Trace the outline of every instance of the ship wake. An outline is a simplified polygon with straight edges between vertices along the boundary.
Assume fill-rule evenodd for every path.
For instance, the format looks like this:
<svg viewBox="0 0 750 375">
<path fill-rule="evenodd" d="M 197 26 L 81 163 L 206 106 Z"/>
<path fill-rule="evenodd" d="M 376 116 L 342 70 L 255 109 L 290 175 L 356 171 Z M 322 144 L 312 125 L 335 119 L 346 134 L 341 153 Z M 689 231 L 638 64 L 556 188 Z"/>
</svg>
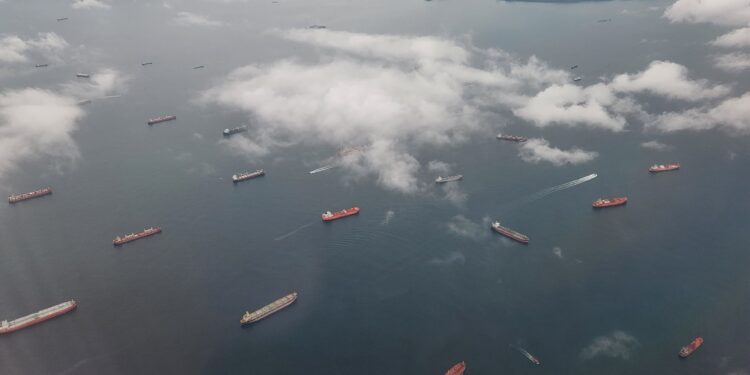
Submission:
<svg viewBox="0 0 750 375">
<path fill-rule="evenodd" d="M 541 199 L 557 192 L 571 188 L 592 180 L 597 177 L 597 173 L 592 173 L 592 174 L 555 186 L 547 188 L 520 199 L 506 206 L 504 211 L 511 211 Z"/>
<path fill-rule="evenodd" d="M 295 234 L 299 231 L 313 224 L 315 222 L 310 222 L 299 227 L 288 233 L 281 235 L 273 240 L 277 241 L 283 240 Z"/>
</svg>

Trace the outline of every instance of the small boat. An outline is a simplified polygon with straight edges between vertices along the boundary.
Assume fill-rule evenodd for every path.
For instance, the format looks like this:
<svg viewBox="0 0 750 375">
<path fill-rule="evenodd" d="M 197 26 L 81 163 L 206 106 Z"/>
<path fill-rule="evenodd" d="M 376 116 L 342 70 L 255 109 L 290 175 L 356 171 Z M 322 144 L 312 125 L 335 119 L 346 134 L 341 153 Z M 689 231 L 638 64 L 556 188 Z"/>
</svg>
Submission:
<svg viewBox="0 0 750 375">
<path fill-rule="evenodd" d="M 318 173 L 331 169 L 335 167 L 334 165 L 327 165 L 310 171 L 309 170 L 309 174 L 314 174 Z"/>
<path fill-rule="evenodd" d="M 697 337 L 688 345 L 681 348 L 679 355 L 680 357 L 685 358 L 689 356 L 698 348 L 702 345 L 704 341 L 702 337 Z"/>
<path fill-rule="evenodd" d="M 223 135 L 226 136 L 231 136 L 231 135 L 247 131 L 247 127 L 245 126 L 241 126 L 233 128 L 229 129 L 229 128 L 223 130 Z"/>
<path fill-rule="evenodd" d="M 324 212 L 321 216 L 322 220 L 327 222 L 346 217 L 358 214 L 360 210 L 358 207 L 353 207 L 342 210 L 334 212 L 328 211 Z"/>
<path fill-rule="evenodd" d="M 517 350 L 523 354 L 527 359 L 536 365 L 540 365 L 540 361 L 530 353 L 524 349 L 520 347 L 517 347 Z"/>
<path fill-rule="evenodd" d="M 572 70 L 578 68 L 578 65 L 574 65 L 569 68 Z"/>
<path fill-rule="evenodd" d="M 445 374 L 446 375 L 462 375 L 465 371 L 466 367 L 466 363 L 463 361 L 456 364 L 448 370 Z"/>
<path fill-rule="evenodd" d="M 617 206 L 623 205 L 627 203 L 628 199 L 627 197 L 617 197 L 615 198 L 600 198 L 592 203 L 592 207 L 597 208 L 601 208 Z"/>
<path fill-rule="evenodd" d="M 577 77 L 573 78 L 574 83 L 575 82 L 578 82 L 582 80 L 582 77 Z"/>
<path fill-rule="evenodd" d="M 680 168 L 680 164 L 674 163 L 672 164 L 656 164 L 652 165 L 649 169 L 649 172 L 655 173 L 676 170 Z"/>
<path fill-rule="evenodd" d="M 456 181 L 460 180 L 464 177 L 461 175 L 453 175 L 455 176 L 450 176 L 446 177 L 438 176 L 435 181 L 437 183 L 444 183 Z"/>
<path fill-rule="evenodd" d="M 298 292 L 293 292 L 253 312 L 246 311 L 239 322 L 243 325 L 256 322 L 273 314 L 287 307 L 297 300 Z"/>
<path fill-rule="evenodd" d="M 76 77 L 81 78 L 90 78 L 90 74 L 82 73 L 78 73 L 77 72 Z"/>
<path fill-rule="evenodd" d="M 491 224 L 492 229 L 498 233 L 519 242 L 523 244 L 529 244 L 529 237 L 509 228 L 502 226 L 497 220 Z"/>
<path fill-rule="evenodd" d="M 232 181 L 235 183 L 255 178 L 265 175 L 264 169 L 260 169 L 253 172 L 243 172 L 235 174 L 232 177 Z"/>
<path fill-rule="evenodd" d="M 525 142 L 529 139 L 528 138 L 520 136 L 510 135 L 498 134 L 496 137 L 497 139 L 515 142 Z"/>
</svg>

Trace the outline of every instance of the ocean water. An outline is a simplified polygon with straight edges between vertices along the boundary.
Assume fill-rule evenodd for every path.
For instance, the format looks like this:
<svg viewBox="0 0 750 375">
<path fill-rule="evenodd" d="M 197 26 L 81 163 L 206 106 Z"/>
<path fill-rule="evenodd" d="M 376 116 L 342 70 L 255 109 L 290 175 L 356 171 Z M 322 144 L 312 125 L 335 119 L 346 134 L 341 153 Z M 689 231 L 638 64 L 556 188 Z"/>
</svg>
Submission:
<svg viewBox="0 0 750 375">
<path fill-rule="evenodd" d="M 51 185 L 54 195 L 0 208 L 0 318 L 11 319 L 72 298 L 80 302 L 77 311 L 0 339 L 0 374 L 442 374 L 456 362 L 467 361 L 467 374 L 725 374 L 749 368 L 750 305 L 748 164 L 747 139 L 717 131 L 651 135 L 636 124 L 626 133 L 567 127 L 534 128 L 516 120 L 454 146 L 419 150 L 420 163 L 437 159 L 452 162 L 465 178 L 459 183 L 467 199 L 458 205 L 448 202 L 425 169 L 418 176 L 428 188 L 417 194 L 404 194 L 381 188 L 372 177 L 352 179 L 342 167 L 310 175 L 334 150 L 306 143 L 253 159 L 232 154 L 220 141 L 222 129 L 245 122 L 244 114 L 197 101 L 198 96 L 237 67 L 289 58 L 315 62 L 316 50 L 272 37 L 266 31 L 321 23 L 335 29 L 371 33 L 468 37 L 480 48 L 499 48 L 526 57 L 533 54 L 559 68 L 577 64 L 584 79 L 642 70 L 651 60 L 668 59 L 686 64 L 695 76 L 733 84 L 739 93 L 750 87 L 746 76 L 731 76 L 712 68 L 705 43 L 718 33 L 712 26 L 670 24 L 648 6 L 669 6 L 669 1 L 550 4 L 482 1 L 218 2 L 120 2 L 105 10 L 72 10 L 67 2 L 0 1 L 0 34 L 55 31 L 80 53 L 43 70 L 30 69 L 0 76 L 0 90 L 27 87 L 54 88 L 77 72 L 112 66 L 131 77 L 122 97 L 93 100 L 73 137 L 82 156 L 73 165 L 55 169 L 47 158 L 27 161 L 3 180 L 4 194 Z M 601 154 L 590 163 L 562 167 L 522 162 L 515 144 L 499 142 L 493 136 L 500 130 L 548 139 L 559 147 L 581 147 Z M 294 290 L 300 293 L 295 305 L 251 327 L 239 328 L 242 312 L 258 308 Z M 176 10 L 204 11 L 232 26 L 209 29 L 176 27 L 170 20 Z M 111 246 L 112 237 L 153 225 L 162 226 L 164 233 L 118 248 Z M 525 247 L 493 234 L 488 225 L 493 218 L 530 236 L 532 242 Z M 593 212 L 589 204 L 599 196 L 627 195 L 631 201 L 624 207 Z M 358 216 L 326 224 L 318 219 L 321 211 L 356 206 L 363 210 Z M 678 349 L 700 334 L 707 343 L 687 361 L 677 359 Z M 660 161 L 680 161 L 684 167 L 679 172 L 650 175 L 646 167 Z M 266 177 L 232 185 L 232 172 L 265 167 Z M 639 143 L 656 138 L 675 147 L 661 152 L 641 148 Z M 178 121 L 147 127 L 146 118 L 174 112 Z M 534 367 L 511 346 L 522 346 L 541 360 L 542 366 Z M 594 173 L 597 178 L 565 189 L 550 189 Z M 654 99 L 649 105 L 656 113 L 669 105 Z M 640 11 L 637 16 L 623 14 L 623 9 Z"/>
</svg>

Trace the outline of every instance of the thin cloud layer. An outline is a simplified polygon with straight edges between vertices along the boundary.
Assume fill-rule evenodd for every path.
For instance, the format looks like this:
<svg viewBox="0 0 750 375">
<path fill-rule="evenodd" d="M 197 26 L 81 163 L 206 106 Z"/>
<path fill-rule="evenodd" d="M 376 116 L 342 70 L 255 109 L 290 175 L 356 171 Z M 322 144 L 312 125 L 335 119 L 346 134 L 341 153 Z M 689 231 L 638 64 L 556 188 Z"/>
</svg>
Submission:
<svg viewBox="0 0 750 375">
<path fill-rule="evenodd" d="M 649 141 L 641 143 L 641 147 L 652 150 L 659 151 L 666 151 L 674 149 L 674 147 L 660 142 L 655 140 L 651 140 L 653 141 Z"/>
<path fill-rule="evenodd" d="M 743 28 L 737 29 L 730 32 L 719 37 L 712 42 L 712 44 L 717 46 L 729 48 L 745 47 L 750 46 L 750 27 L 745 27 Z"/>
<path fill-rule="evenodd" d="M 735 53 L 724 54 L 715 57 L 715 66 L 723 70 L 730 72 L 740 72 L 745 70 L 750 69 L 750 54 L 744 53 L 735 52 Z"/>
<path fill-rule="evenodd" d="M 750 6 L 747 0 L 679 0 L 666 9 L 664 16 L 672 22 L 707 23 L 711 23 L 730 26 L 745 26 L 750 24 Z"/>
<path fill-rule="evenodd" d="M 519 156 L 525 161 L 531 163 L 548 162 L 559 167 L 566 164 L 580 164 L 588 162 L 594 159 L 598 156 L 598 152 L 586 151 L 578 148 L 574 148 L 569 150 L 564 150 L 551 146 L 547 140 L 543 139 L 530 139 L 522 145 L 519 150 Z"/>
<path fill-rule="evenodd" d="M 111 7 L 109 0 L 76 0 L 72 3 L 71 7 L 75 9 L 107 9 Z"/>
<path fill-rule="evenodd" d="M 648 126 L 652 128 L 666 132 L 670 132 L 684 130 L 706 130 L 720 127 L 730 131 L 746 134 L 750 133 L 750 93 L 746 93 L 739 97 L 727 99 L 714 106 L 692 109 L 679 113 L 666 113 L 655 118 Z"/>
<path fill-rule="evenodd" d="M 16 35 L 8 35 L 0 38 L 0 63 L 24 63 L 29 61 L 30 57 L 29 55 L 36 54 L 49 58 L 54 57 L 69 45 L 62 37 L 53 32 L 39 33 L 36 38 L 28 39 L 23 39 Z"/>
<path fill-rule="evenodd" d="M 730 88 L 722 85 L 711 86 L 707 80 L 693 80 L 688 77 L 688 70 L 682 65 L 667 61 L 653 61 L 645 71 L 634 74 L 622 74 L 615 77 L 611 84 L 614 90 L 621 92 L 646 92 L 672 99 L 677 99 L 689 101 L 699 101 L 724 96 L 730 92 Z"/>
<path fill-rule="evenodd" d="M 634 349 L 639 345 L 638 339 L 627 333 L 622 331 L 615 331 L 609 335 L 596 337 L 587 347 L 582 350 L 581 357 L 586 360 L 598 357 L 620 358 L 626 360 L 630 358 Z"/>
<path fill-rule="evenodd" d="M 192 26 L 215 27 L 222 26 L 222 22 L 211 19 L 205 16 L 184 11 L 178 13 L 174 19 L 175 23 L 179 25 L 186 26 Z"/>
</svg>

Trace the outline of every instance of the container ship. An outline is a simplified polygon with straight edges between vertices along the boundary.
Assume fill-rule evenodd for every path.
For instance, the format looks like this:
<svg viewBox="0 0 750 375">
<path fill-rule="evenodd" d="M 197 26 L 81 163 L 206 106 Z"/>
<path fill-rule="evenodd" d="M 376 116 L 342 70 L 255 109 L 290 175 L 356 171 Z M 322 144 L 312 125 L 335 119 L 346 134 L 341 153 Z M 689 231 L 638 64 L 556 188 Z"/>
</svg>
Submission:
<svg viewBox="0 0 750 375">
<path fill-rule="evenodd" d="M 529 238 L 525 235 L 506 227 L 501 226 L 499 222 L 496 221 L 491 224 L 492 229 L 496 231 L 496 232 L 514 240 L 524 244 L 529 244 Z"/>
<path fill-rule="evenodd" d="M 689 356 L 698 348 L 703 344 L 703 338 L 701 337 L 697 337 L 688 345 L 681 348 L 679 355 L 680 357 L 685 358 Z"/>
<path fill-rule="evenodd" d="M 161 116 L 156 118 L 149 119 L 147 122 L 148 125 L 152 125 L 160 123 L 169 121 L 176 120 L 177 117 L 174 115 L 169 115 L 165 116 Z"/>
<path fill-rule="evenodd" d="M 461 175 L 457 175 L 453 176 L 450 176 L 446 177 L 438 176 L 435 181 L 437 183 L 443 183 L 461 180 L 464 177 Z"/>
<path fill-rule="evenodd" d="M 510 135 L 498 134 L 496 137 L 497 139 L 510 141 L 515 142 L 525 142 L 529 139 L 528 138 L 520 136 Z"/>
<path fill-rule="evenodd" d="M 328 211 L 324 212 L 321 216 L 322 220 L 327 222 L 353 215 L 358 214 L 360 210 L 358 207 L 353 207 L 342 210 L 334 212 Z"/>
<path fill-rule="evenodd" d="M 285 308 L 297 300 L 298 292 L 293 292 L 255 311 L 251 312 L 247 311 L 240 320 L 241 325 L 253 323 L 269 316 Z"/>
<path fill-rule="evenodd" d="M 449 369 L 445 374 L 446 375 L 461 375 L 465 372 L 466 366 L 465 362 L 463 361 L 459 363 L 458 363 Z"/>
<path fill-rule="evenodd" d="M 226 136 L 231 136 L 231 135 L 247 131 L 247 127 L 245 126 L 242 126 L 233 128 L 229 129 L 229 128 L 223 130 L 223 135 Z"/>
<path fill-rule="evenodd" d="M 77 307 L 77 303 L 74 299 L 25 316 L 11 321 L 3 320 L 0 324 L 0 334 L 4 334 L 14 332 L 43 322 L 71 311 Z"/>
<path fill-rule="evenodd" d="M 50 187 L 46 187 L 41 189 L 30 192 L 25 193 L 16 195 L 12 195 L 8 197 L 8 201 L 10 204 L 19 202 L 52 194 L 52 191 Z"/>
<path fill-rule="evenodd" d="M 113 240 L 113 244 L 116 246 L 122 245 L 139 239 L 161 233 L 162 229 L 159 227 L 151 227 L 143 230 L 143 231 L 136 233 L 132 233 L 121 237 L 119 236 Z"/>
<path fill-rule="evenodd" d="M 680 164 L 674 163 L 672 164 L 657 164 L 653 165 L 649 168 L 649 172 L 655 173 L 676 170 L 680 168 Z"/>
<path fill-rule="evenodd" d="M 253 172 L 243 172 L 235 174 L 232 177 L 233 182 L 235 183 L 251 179 L 258 177 L 263 176 L 265 173 L 263 169 L 260 169 Z"/>
<path fill-rule="evenodd" d="M 603 208 L 623 205 L 627 203 L 628 199 L 627 197 L 618 197 L 614 198 L 600 198 L 592 203 L 592 207 L 597 208 Z"/>
</svg>

